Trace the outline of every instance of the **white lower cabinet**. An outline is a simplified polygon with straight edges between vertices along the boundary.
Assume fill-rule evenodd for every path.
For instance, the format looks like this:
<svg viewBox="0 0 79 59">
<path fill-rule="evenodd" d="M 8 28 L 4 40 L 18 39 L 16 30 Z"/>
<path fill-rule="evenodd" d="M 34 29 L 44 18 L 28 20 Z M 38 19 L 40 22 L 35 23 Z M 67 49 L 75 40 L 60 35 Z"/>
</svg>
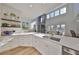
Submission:
<svg viewBox="0 0 79 59">
<path fill-rule="evenodd" d="M 45 38 L 33 37 L 33 45 L 41 54 L 46 55 L 60 55 L 61 53 L 61 46 L 55 43 L 49 42 L 44 39 Z"/>
<path fill-rule="evenodd" d="M 19 46 L 32 46 L 35 47 L 40 53 L 44 55 L 60 55 L 61 54 L 61 50 L 62 49 L 61 46 L 59 44 L 57 44 L 54 42 L 49 41 L 51 39 L 47 40 L 43 38 L 37 37 L 38 36 L 28 35 L 27 36 L 25 35 L 25 36 L 17 36 L 14 38 L 14 40 L 11 41 L 12 42 L 7 44 L 8 47 L 11 47 L 11 45 L 14 45 L 15 46 L 15 45 L 19 45 Z M 3 48 L 6 48 L 6 47 L 3 47 Z M 18 42 L 19 42 L 19 43 Z M 18 43 L 18 44 L 17 44 Z"/>
<path fill-rule="evenodd" d="M 28 36 L 24 36 L 20 37 L 22 36 L 19 37 L 20 41 L 19 41 L 21 46 L 32 46 L 32 35 L 26 35 Z"/>
<path fill-rule="evenodd" d="M 45 42 L 41 41 L 40 42 L 39 46 L 40 44 L 39 48 L 40 52 L 45 55 L 46 54 L 48 54 L 48 46 Z"/>
<path fill-rule="evenodd" d="M 32 37 L 33 41 L 33 45 L 35 48 L 39 48 L 40 44 L 40 38 L 35 36 Z"/>
<path fill-rule="evenodd" d="M 48 44 L 47 48 L 48 48 L 47 54 L 50 55 L 61 55 L 61 50 L 62 52 L 61 47 L 60 45 L 55 45 L 51 44 L 53 45 L 49 44 Z M 55 44 L 55 43 L 54 42 L 54 44 Z"/>
</svg>

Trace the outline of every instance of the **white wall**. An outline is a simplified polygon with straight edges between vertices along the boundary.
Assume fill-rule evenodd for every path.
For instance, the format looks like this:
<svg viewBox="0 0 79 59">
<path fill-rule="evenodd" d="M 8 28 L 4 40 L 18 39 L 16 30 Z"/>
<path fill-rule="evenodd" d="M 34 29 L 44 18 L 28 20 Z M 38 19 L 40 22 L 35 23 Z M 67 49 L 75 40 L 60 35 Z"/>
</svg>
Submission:
<svg viewBox="0 0 79 59">
<path fill-rule="evenodd" d="M 75 3 L 74 5 L 75 17 L 74 24 L 75 22 L 76 33 L 79 34 L 79 3 Z"/>
<path fill-rule="evenodd" d="M 17 20 L 19 20 L 19 21 L 23 19 L 21 17 L 23 16 L 21 14 L 23 13 L 21 11 L 14 8 L 4 3 L 0 3 L 0 14 L 1 18 L 4 18 L 4 15 L 2 14 L 6 13 L 10 14 L 11 13 L 15 13 L 17 17 L 18 16 L 21 18 Z M 2 30 L 6 30 L 4 29 L 9 30 L 15 30 L 17 32 L 22 32 L 22 28 L 4 28 L 6 29 L 1 28 L 1 27 L 0 25 L 1 30 L 0 31 Z M 15 23 L 16 24 L 22 25 L 21 24 L 21 23 Z M 1 21 L 0 19 L 0 23 L 5 22 L 3 21 Z M 13 23 L 15 22 L 7 22 L 9 23 Z M 8 18 L 10 17 L 9 15 Z M 15 20 L 16 20 L 16 19 L 15 18 Z M 8 21 L 5 21 L 6 22 Z"/>
<path fill-rule="evenodd" d="M 9 13 L 7 14 L 14 13 L 17 15 L 15 16 L 21 16 L 21 11 L 18 10 L 12 7 L 7 5 L 8 4 L 3 3 L 2 5 L 1 3 L 1 10 L 2 8 L 1 13 L 3 17 L 3 13 Z"/>
<path fill-rule="evenodd" d="M 75 14 L 74 8 L 74 4 L 68 4 L 64 5 L 61 5 L 67 7 L 67 13 L 62 15 L 57 16 L 53 18 L 48 19 L 46 22 L 46 31 L 49 25 L 51 25 L 64 24 L 66 24 L 65 34 L 69 36 L 71 36 L 70 30 L 73 29 L 71 30 L 75 30 L 74 25 L 75 27 L 74 22 L 75 16 L 74 12 Z M 58 9 L 60 9 L 59 7 Z"/>
<path fill-rule="evenodd" d="M 0 36 L 1 34 L 1 19 L 0 20 Z M 0 18 L 2 17 L 1 14 L 1 3 L 0 6 Z"/>
</svg>

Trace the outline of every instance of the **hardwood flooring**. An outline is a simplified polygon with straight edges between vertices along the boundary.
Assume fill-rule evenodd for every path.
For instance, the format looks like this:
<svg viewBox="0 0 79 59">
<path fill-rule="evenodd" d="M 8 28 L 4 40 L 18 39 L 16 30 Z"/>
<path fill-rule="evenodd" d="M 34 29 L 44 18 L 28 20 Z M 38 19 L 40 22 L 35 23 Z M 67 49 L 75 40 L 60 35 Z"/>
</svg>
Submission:
<svg viewBox="0 0 79 59">
<path fill-rule="evenodd" d="M 18 47 L 11 49 L 7 51 L 5 51 L 1 53 L 0 54 L 1 55 L 40 55 L 42 54 L 33 47 L 27 47 L 21 46 L 19 47 Z"/>
</svg>

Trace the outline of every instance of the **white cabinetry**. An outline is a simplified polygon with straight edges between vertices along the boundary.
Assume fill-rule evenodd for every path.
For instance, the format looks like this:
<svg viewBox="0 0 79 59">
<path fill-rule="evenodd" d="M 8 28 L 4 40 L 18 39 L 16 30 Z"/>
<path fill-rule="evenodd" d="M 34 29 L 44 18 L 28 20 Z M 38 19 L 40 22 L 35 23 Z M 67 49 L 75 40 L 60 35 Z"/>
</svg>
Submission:
<svg viewBox="0 0 79 59">
<path fill-rule="evenodd" d="M 57 44 L 58 43 L 52 42 L 47 41 L 46 44 L 47 42 L 47 49 L 48 47 L 47 54 L 50 55 L 61 55 L 62 53 L 62 46 Z"/>
<path fill-rule="evenodd" d="M 61 48 L 62 50 L 61 46 L 55 43 L 53 43 L 49 41 L 47 41 L 43 38 L 38 37 L 34 36 L 33 37 L 33 46 L 38 50 L 39 50 L 40 53 L 47 55 L 57 55 L 61 54 Z"/>
<path fill-rule="evenodd" d="M 20 46 L 32 46 L 32 35 L 25 35 L 21 36 L 23 35 L 19 36 L 21 35 L 17 36 L 18 41 L 19 39 Z"/>
<path fill-rule="evenodd" d="M 42 54 L 46 54 L 46 52 L 48 48 L 46 47 L 46 43 L 44 43 L 44 42 L 41 38 L 37 37 L 34 37 L 33 40 L 33 46 Z"/>
</svg>

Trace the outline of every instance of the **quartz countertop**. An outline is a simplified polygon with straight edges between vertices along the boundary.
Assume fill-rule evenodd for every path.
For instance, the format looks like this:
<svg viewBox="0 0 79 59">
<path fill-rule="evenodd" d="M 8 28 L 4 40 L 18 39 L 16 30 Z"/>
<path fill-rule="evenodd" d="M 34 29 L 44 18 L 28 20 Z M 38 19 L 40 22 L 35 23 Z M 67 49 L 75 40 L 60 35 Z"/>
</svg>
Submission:
<svg viewBox="0 0 79 59">
<path fill-rule="evenodd" d="M 62 39 L 60 41 L 60 42 L 49 39 L 46 39 L 49 41 L 53 43 L 53 42 L 61 45 L 64 46 L 71 48 L 75 50 L 79 51 L 79 38 L 70 37 L 57 35 L 52 36 L 54 37 Z"/>
<path fill-rule="evenodd" d="M 3 36 L 1 37 L 0 38 L 0 47 L 6 44 L 14 38 L 11 36 Z"/>
<path fill-rule="evenodd" d="M 66 36 L 54 35 L 52 36 L 54 37 L 62 39 L 60 41 L 60 42 L 55 41 L 47 38 L 47 41 L 54 42 L 63 46 L 65 46 L 79 51 L 79 38 L 70 37 Z M 42 37 L 50 34 L 39 33 L 33 32 L 29 32 L 31 33 L 16 33 L 12 35 L 27 35 L 31 34 L 37 36 L 41 38 L 44 38 Z"/>
<path fill-rule="evenodd" d="M 79 38 L 75 38 L 66 36 L 54 35 L 52 36 L 54 37 L 62 39 L 60 41 L 60 42 L 55 41 L 48 38 L 47 39 L 47 41 L 51 42 L 54 43 L 52 42 L 62 45 L 60 46 L 65 46 L 79 51 Z M 29 32 L 27 33 L 15 33 L 11 36 L 23 35 L 27 35 L 31 34 L 38 37 L 45 39 L 47 38 L 42 37 L 45 36 L 47 36 L 45 35 L 50 36 L 49 34 L 39 33 L 33 32 Z M 13 38 L 8 37 L 11 38 L 9 40 Z"/>
</svg>

